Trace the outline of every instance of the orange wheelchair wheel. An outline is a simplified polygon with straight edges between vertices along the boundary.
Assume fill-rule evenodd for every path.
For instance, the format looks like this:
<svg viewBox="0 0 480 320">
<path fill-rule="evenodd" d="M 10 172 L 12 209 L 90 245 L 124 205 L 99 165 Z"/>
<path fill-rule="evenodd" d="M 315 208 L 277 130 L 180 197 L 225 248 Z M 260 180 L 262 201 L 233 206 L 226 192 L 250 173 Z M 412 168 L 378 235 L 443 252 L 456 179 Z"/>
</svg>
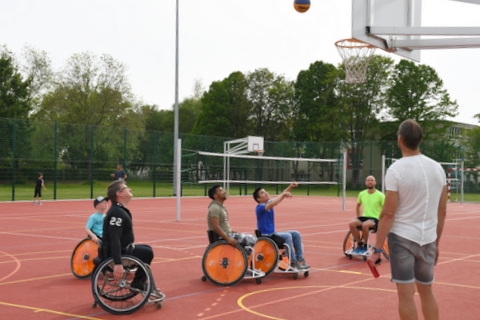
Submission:
<svg viewBox="0 0 480 320">
<path fill-rule="evenodd" d="M 98 254 L 98 245 L 94 241 L 89 238 L 85 238 L 77 244 L 72 254 L 71 261 L 71 269 L 74 276 L 81 279 L 88 278 L 91 274 L 94 268 L 93 260 Z"/>
<path fill-rule="evenodd" d="M 388 261 L 389 259 L 389 253 L 388 244 L 387 240 L 385 240 L 382 250 L 382 252 L 384 256 Z"/>
<path fill-rule="evenodd" d="M 233 246 L 224 241 L 218 241 L 208 246 L 202 260 L 202 266 L 205 277 L 215 284 L 223 286 L 228 286 L 233 285 L 241 280 L 244 276 L 247 270 L 248 265 L 247 264 L 248 261 L 246 253 L 239 245 Z"/>
<path fill-rule="evenodd" d="M 249 265 L 252 265 L 252 258 L 254 259 L 253 264 L 255 268 L 263 272 L 267 275 L 272 272 L 275 268 L 277 264 L 279 256 L 278 250 L 277 246 L 274 241 L 267 237 L 259 237 L 254 247 L 254 254 L 250 255 L 249 260 Z"/>
</svg>

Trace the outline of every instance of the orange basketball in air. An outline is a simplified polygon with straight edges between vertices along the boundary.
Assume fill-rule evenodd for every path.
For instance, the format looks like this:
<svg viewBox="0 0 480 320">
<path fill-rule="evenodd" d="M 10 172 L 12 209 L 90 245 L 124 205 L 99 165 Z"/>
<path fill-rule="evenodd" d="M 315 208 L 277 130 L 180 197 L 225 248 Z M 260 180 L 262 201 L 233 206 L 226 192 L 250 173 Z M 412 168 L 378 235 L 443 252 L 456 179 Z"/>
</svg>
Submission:
<svg viewBox="0 0 480 320">
<path fill-rule="evenodd" d="M 303 13 L 309 10 L 311 2 L 309 1 L 311 0 L 295 0 L 294 2 L 294 6 L 295 10 L 301 13 Z"/>
</svg>

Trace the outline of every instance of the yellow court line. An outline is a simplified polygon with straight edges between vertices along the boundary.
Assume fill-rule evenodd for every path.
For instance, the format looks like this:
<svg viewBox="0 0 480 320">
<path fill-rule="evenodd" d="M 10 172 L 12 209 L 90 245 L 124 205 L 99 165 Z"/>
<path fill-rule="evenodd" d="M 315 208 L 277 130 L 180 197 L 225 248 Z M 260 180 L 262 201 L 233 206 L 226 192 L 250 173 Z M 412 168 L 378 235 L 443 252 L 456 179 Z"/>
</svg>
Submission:
<svg viewBox="0 0 480 320">
<path fill-rule="evenodd" d="M 333 289 L 357 289 L 375 291 L 381 291 L 393 293 L 396 293 L 396 290 L 388 289 L 365 287 L 359 287 L 346 285 L 334 286 L 318 285 L 313 286 L 293 286 L 287 287 L 273 288 L 262 290 L 257 291 L 246 294 L 237 300 L 237 304 L 243 309 L 248 312 L 256 315 L 262 317 L 275 320 L 286 320 L 286 319 L 274 317 L 257 312 L 251 309 L 278 303 L 284 301 L 288 301 L 294 298 L 300 298 L 305 296 L 324 292 Z M 275 300 L 253 306 L 249 308 L 243 304 L 243 300 L 253 295 L 267 292 L 280 290 L 303 289 L 310 289 L 313 288 L 319 288 L 320 290 L 315 291 L 287 297 L 280 299 L 275 299 Z M 351 284 L 355 283 L 364 282 L 365 280 L 353 282 Z"/>
<path fill-rule="evenodd" d="M 33 307 L 28 306 L 9 303 L 4 302 L 0 302 L 0 305 L 19 308 L 23 309 L 32 310 L 37 313 L 40 312 L 44 312 L 49 313 L 66 316 L 76 318 L 86 319 L 95 320 L 103 320 L 100 318 L 85 316 L 74 314 L 62 312 L 48 309 Z"/>
<path fill-rule="evenodd" d="M 67 276 L 72 274 L 70 273 L 67 273 L 63 274 L 48 276 L 40 277 L 25 279 L 13 281 L 8 282 L 0 283 L 0 286 L 12 284 L 27 282 L 31 281 L 42 280 L 46 279 L 57 278 Z"/>
</svg>

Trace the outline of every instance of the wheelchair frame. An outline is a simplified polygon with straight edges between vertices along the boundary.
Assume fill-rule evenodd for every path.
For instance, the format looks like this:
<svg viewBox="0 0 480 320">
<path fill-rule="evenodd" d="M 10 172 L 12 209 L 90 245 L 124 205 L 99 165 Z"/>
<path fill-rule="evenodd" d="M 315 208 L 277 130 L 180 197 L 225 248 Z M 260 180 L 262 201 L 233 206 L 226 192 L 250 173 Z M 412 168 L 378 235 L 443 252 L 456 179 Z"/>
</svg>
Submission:
<svg viewBox="0 0 480 320">
<path fill-rule="evenodd" d="M 247 247 L 252 250 L 251 254 L 248 256 L 244 248 L 239 245 L 233 246 L 229 244 L 218 236 L 213 230 L 207 230 L 209 240 L 209 244 L 202 258 L 202 268 L 204 275 L 200 280 L 204 281 L 208 280 L 216 285 L 225 286 L 230 286 L 235 284 L 244 279 L 255 279 L 258 285 L 262 282 L 261 278 L 265 277 L 265 272 L 256 268 L 255 259 L 250 258 L 255 255 L 255 248 Z"/>
<path fill-rule="evenodd" d="M 100 262 L 95 268 L 92 275 L 92 293 L 95 300 L 93 306 L 100 305 L 102 309 L 112 314 L 120 315 L 123 314 L 130 314 L 138 310 L 147 303 L 155 303 L 159 310 L 161 307 L 161 302 L 165 299 L 165 295 L 156 287 L 153 275 L 150 266 L 134 256 L 128 255 L 122 255 L 121 259 L 124 271 L 121 281 L 116 281 L 113 277 L 114 262 L 113 258 L 108 258 Z M 144 272 L 147 278 L 143 289 L 132 287 L 131 285 L 136 273 L 140 268 Z"/>
<path fill-rule="evenodd" d="M 356 242 L 352 235 L 351 230 L 348 231 L 345 237 L 343 244 L 343 251 L 346 257 L 350 259 L 354 257 L 361 257 L 365 262 L 372 253 L 373 245 L 370 244 L 370 239 L 371 235 L 376 233 L 375 229 L 370 228 L 368 237 L 366 245 L 368 249 L 363 253 L 354 253 L 355 248 L 356 246 Z M 387 241 L 386 240 L 382 248 L 382 255 L 389 261 L 389 253 Z M 360 225 L 357 229 L 363 232 Z"/>
<path fill-rule="evenodd" d="M 301 270 L 296 268 L 292 267 L 290 261 L 292 261 L 291 256 L 293 251 L 291 247 L 287 243 L 283 243 L 283 247 L 279 249 L 276 243 L 269 237 L 265 235 L 261 235 L 260 230 L 255 230 L 255 233 L 258 239 L 257 245 L 261 241 L 268 241 L 275 248 L 276 252 L 276 262 L 272 268 L 267 271 L 262 269 L 267 275 L 272 271 L 275 273 L 292 274 L 294 279 L 297 279 L 299 273 L 303 272 L 305 277 L 308 277 L 309 275 L 310 268 Z M 259 254 L 263 254 L 264 248 L 257 250 Z M 288 252 L 288 255 L 285 253 Z"/>
</svg>

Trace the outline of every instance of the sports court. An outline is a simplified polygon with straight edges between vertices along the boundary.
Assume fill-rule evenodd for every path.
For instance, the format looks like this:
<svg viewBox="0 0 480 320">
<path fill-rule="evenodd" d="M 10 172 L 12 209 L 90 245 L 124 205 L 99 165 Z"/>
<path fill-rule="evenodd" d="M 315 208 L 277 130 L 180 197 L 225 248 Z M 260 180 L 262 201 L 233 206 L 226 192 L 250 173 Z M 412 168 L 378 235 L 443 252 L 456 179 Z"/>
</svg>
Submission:
<svg viewBox="0 0 480 320">
<path fill-rule="evenodd" d="M 221 287 L 201 280 L 202 275 L 201 258 L 208 244 L 206 232 L 206 212 L 210 201 L 207 197 L 181 198 L 181 221 L 175 219 L 176 200 L 172 198 L 150 199 L 133 199 L 130 205 L 133 216 L 136 243 L 152 244 L 155 253 L 152 268 L 156 283 L 167 296 L 160 310 L 150 303 L 126 318 L 136 319 L 350 319 L 354 313 L 357 319 L 398 319 L 395 286 L 389 280 L 389 265 L 385 260 L 379 268 L 381 277 L 375 280 L 365 262 L 358 260 L 350 260 L 342 253 L 342 245 L 347 229 L 347 223 L 354 215 L 355 199 L 347 197 L 347 210 L 343 212 L 341 198 L 327 197 L 299 196 L 284 201 L 276 209 L 276 221 L 278 230 L 296 229 L 302 233 L 307 261 L 312 267 L 308 278 L 300 274 L 296 281 L 291 275 L 271 273 L 259 285 L 251 280 L 244 280 L 232 287 Z M 93 208 L 91 200 L 79 201 L 46 201 L 43 206 L 33 206 L 30 202 L 0 203 L 0 265 L 0 313 L 4 319 L 115 319 L 122 316 L 111 315 L 99 307 L 92 308 L 93 299 L 89 279 L 82 280 L 74 277 L 70 269 L 70 259 L 74 246 L 85 237 L 84 225 Z M 449 203 L 444 234 L 442 238 L 440 259 L 436 269 L 436 280 L 434 287 L 439 302 L 442 319 L 475 319 L 479 311 L 480 285 L 478 241 L 479 204 L 465 203 Z M 255 227 L 254 202 L 251 196 L 229 197 L 225 203 L 229 213 L 232 227 L 238 231 L 253 233 Z"/>
</svg>

